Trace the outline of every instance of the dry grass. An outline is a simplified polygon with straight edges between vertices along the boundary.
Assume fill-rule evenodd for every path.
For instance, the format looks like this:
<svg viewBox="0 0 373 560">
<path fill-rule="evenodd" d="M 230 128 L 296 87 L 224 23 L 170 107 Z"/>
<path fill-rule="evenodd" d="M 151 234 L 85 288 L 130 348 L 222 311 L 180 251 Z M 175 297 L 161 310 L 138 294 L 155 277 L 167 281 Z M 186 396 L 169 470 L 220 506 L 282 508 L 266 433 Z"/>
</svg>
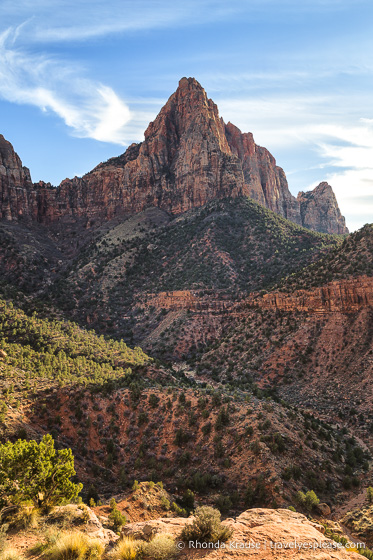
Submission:
<svg viewBox="0 0 373 560">
<path fill-rule="evenodd" d="M 79 532 L 69 532 L 62 535 L 51 547 L 47 549 L 44 555 L 48 560 L 100 560 L 104 551 L 104 547 L 100 541 L 96 539 L 91 539 L 83 533 Z"/>
<path fill-rule="evenodd" d="M 24 505 L 26 506 L 21 506 L 19 510 L 15 516 L 12 524 L 23 529 L 33 529 L 37 527 L 39 523 L 40 515 L 40 511 L 32 505 Z"/>
<path fill-rule="evenodd" d="M 125 537 L 120 540 L 110 555 L 111 560 L 137 560 L 141 558 L 144 547 L 144 542 L 139 540 L 135 540 L 129 537 Z"/>
<path fill-rule="evenodd" d="M 11 548 L 7 548 L 9 549 L 4 550 L 0 555 L 1 560 L 23 560 L 24 556 L 20 554 L 17 550 Z"/>
</svg>

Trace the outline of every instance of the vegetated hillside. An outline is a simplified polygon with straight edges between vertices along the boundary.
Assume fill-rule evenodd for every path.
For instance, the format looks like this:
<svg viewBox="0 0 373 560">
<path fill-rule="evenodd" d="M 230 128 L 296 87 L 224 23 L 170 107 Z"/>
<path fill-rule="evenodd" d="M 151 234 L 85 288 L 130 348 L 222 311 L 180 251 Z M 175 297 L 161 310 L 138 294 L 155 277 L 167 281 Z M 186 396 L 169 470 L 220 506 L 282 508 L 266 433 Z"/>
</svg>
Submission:
<svg viewBox="0 0 373 560">
<path fill-rule="evenodd" d="M 180 387 L 154 387 L 142 391 L 118 390 L 107 397 L 86 391 L 62 389 L 53 395 L 34 403 L 32 411 L 25 415 L 29 425 L 40 433 L 50 430 L 59 445 L 73 448 L 78 477 L 88 486 L 93 482 L 100 497 L 104 498 L 121 491 L 136 480 L 163 481 L 171 491 L 181 493 L 187 488 L 215 502 L 225 511 L 233 507 L 292 503 L 297 489 L 313 489 L 322 498 L 333 504 L 344 496 L 346 481 L 345 465 L 354 464 L 353 484 L 357 485 L 368 468 L 369 455 L 361 449 L 358 443 L 339 428 L 332 427 L 302 412 L 266 397 L 259 392 L 255 396 L 239 392 L 232 396 L 216 388 L 188 389 Z M 319 465 L 317 476 L 314 466 Z"/>
<path fill-rule="evenodd" d="M 328 425 L 278 400 L 274 393 L 259 390 L 253 383 L 233 393 L 218 385 L 214 388 L 196 382 L 174 369 L 166 370 L 156 365 L 139 349 L 130 350 L 123 342 L 108 340 L 83 330 L 73 323 L 41 320 L 36 314 L 29 316 L 2 301 L 0 329 L 0 375 L 2 402 L 0 421 L 2 438 L 30 437 L 40 439 L 44 433 L 51 433 L 60 447 L 71 447 L 75 456 L 78 476 L 87 486 L 94 482 L 99 493 L 109 496 L 137 480 L 164 480 L 173 489 L 190 489 L 207 496 L 228 510 L 234 503 L 252 505 L 291 503 L 296 491 L 303 488 L 314 490 L 330 502 L 346 489 L 344 462 L 355 465 L 351 484 L 358 484 L 358 478 L 368 469 L 368 456 L 346 432 Z M 322 465 L 320 473 L 315 477 L 314 464 Z"/>
<path fill-rule="evenodd" d="M 222 340 L 216 340 L 200 359 L 197 369 L 199 375 L 233 385 L 250 384 L 257 381 L 262 386 L 276 386 L 280 394 L 292 403 L 310 409 L 316 409 L 325 419 L 342 421 L 351 426 L 373 447 L 373 417 L 369 404 L 373 396 L 371 382 L 373 370 L 373 316 L 372 299 L 373 285 L 371 276 L 373 259 L 372 248 L 372 226 L 368 225 L 346 239 L 341 246 L 327 253 L 308 267 L 290 276 L 267 294 L 254 293 L 243 303 L 236 305 L 236 323 L 228 328 Z"/>
<path fill-rule="evenodd" d="M 131 218 L 130 228 L 125 221 L 82 252 L 72 264 L 66 274 L 53 284 L 48 292 L 51 302 L 70 313 L 79 320 L 88 322 L 98 328 L 124 336 L 126 340 L 140 342 L 152 332 L 164 318 L 160 309 L 147 314 L 142 305 L 145 296 L 158 292 L 189 289 L 198 290 L 220 290 L 220 296 L 225 294 L 232 298 L 242 297 L 244 293 L 269 287 L 277 282 L 285 275 L 309 263 L 321 252 L 338 245 L 341 241 L 340 237 L 311 232 L 284 219 L 247 198 L 211 202 L 200 209 L 189 212 L 167 223 L 167 216 L 158 209 L 153 209 L 153 217 L 146 212 Z"/>
<path fill-rule="evenodd" d="M 373 224 L 366 224 L 364 227 L 346 237 L 341 245 L 336 246 L 326 253 L 319 259 L 304 268 L 297 271 L 282 280 L 276 288 L 285 291 L 291 292 L 297 289 L 307 289 L 318 286 L 322 286 L 331 281 L 356 277 L 364 275 L 373 276 Z"/>
<path fill-rule="evenodd" d="M 372 426 L 373 416 L 369 407 L 372 396 L 371 381 L 373 358 L 372 338 L 373 312 L 369 306 L 354 314 L 333 313 L 320 315 L 303 312 L 262 309 L 253 307 L 238 319 L 235 326 L 220 340 L 215 341 L 209 351 L 205 352 L 197 363 L 197 375 L 205 379 L 209 378 L 228 385 L 250 388 L 255 382 L 265 387 L 277 387 L 280 395 L 293 403 L 308 409 L 314 409 L 331 421 L 343 421 L 360 428 L 364 434 Z"/>
<path fill-rule="evenodd" d="M 34 296 L 41 292 L 51 279 L 58 268 L 64 257 L 61 251 L 43 228 L 37 227 L 30 228 L 22 224 L 2 221 L 0 225 L 0 296 L 25 302 L 25 295 Z"/>
<path fill-rule="evenodd" d="M 2 399 L 7 398 L 19 400 L 18 405 L 22 404 L 22 400 L 32 394 L 38 394 L 41 390 L 58 386 L 82 384 L 86 386 L 101 387 L 126 386 L 135 381 L 140 383 L 154 368 L 152 361 L 140 348 L 131 349 L 122 341 L 107 340 L 98 336 L 92 331 L 85 331 L 72 322 L 49 321 L 39 317 L 34 313 L 31 317 L 3 301 L 0 301 L 0 383 Z"/>
</svg>

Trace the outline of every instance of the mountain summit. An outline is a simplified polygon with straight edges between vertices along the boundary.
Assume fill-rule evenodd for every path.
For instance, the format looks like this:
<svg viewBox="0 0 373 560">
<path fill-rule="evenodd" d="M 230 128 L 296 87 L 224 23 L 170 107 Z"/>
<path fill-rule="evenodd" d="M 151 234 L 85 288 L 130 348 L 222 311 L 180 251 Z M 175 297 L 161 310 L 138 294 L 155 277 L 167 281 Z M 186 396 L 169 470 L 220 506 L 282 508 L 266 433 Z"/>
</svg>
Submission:
<svg viewBox="0 0 373 560">
<path fill-rule="evenodd" d="M 9 220 L 34 220 L 46 224 L 61 221 L 79 222 L 86 227 L 114 218 L 134 214 L 150 207 L 157 207 L 175 215 L 203 205 L 212 200 L 248 196 L 282 216 L 300 225 L 325 233 L 348 233 L 331 187 L 323 188 L 324 182 L 313 191 L 299 194 L 297 199 L 290 193 L 285 174 L 268 150 L 255 144 L 252 133 L 243 133 L 231 123 L 226 124 L 219 116 L 218 108 L 195 78 L 182 78 L 177 89 L 145 132 L 145 139 L 142 143 L 130 145 L 124 154 L 101 164 L 81 178 L 66 179 L 55 189 L 44 183 L 32 184 L 18 157 L 3 138 L 0 144 L 0 153 L 2 157 L 0 194 L 1 200 L 0 216 Z M 9 165 L 17 167 L 16 172 L 10 172 Z"/>
</svg>

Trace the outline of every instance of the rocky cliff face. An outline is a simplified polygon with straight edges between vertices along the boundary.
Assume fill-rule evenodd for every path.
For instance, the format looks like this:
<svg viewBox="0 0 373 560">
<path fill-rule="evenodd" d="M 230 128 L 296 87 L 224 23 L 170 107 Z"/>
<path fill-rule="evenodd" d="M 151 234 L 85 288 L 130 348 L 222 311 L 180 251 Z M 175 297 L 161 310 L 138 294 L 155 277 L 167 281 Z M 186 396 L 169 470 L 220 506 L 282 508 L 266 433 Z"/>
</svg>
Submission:
<svg viewBox="0 0 373 560">
<path fill-rule="evenodd" d="M 144 143 L 131 145 L 123 155 L 101 164 L 82 178 L 66 179 L 55 189 L 43 183 L 32 186 L 29 172 L 25 169 L 9 143 L 2 139 L 4 158 L 2 177 L 0 218 L 34 220 L 47 224 L 59 221 L 81 221 L 87 228 L 94 223 L 139 212 L 150 206 L 158 207 L 175 215 L 203 205 L 212 200 L 230 197 L 249 196 L 268 208 L 300 225 L 329 233 L 347 233 L 331 188 L 316 189 L 310 194 L 301 193 L 297 199 L 290 194 L 284 172 L 267 150 L 255 144 L 252 134 L 243 134 L 231 123 L 225 124 L 219 116 L 217 107 L 194 78 L 182 78 L 177 89 L 155 119 L 146 129 Z"/>
<path fill-rule="evenodd" d="M 15 217 L 19 217 L 32 215 L 33 209 L 32 195 L 33 187 L 29 170 L 25 167 L 23 167 L 20 159 L 13 149 L 12 145 L 0 134 L 0 216 L 10 220 Z"/>
<path fill-rule="evenodd" d="M 243 174 L 244 188 L 244 194 L 251 197 L 259 203 L 286 218 L 302 226 L 299 204 L 297 200 L 291 195 L 283 169 L 277 166 L 275 158 L 266 149 L 255 144 L 252 133 L 243 133 L 236 127 L 229 122 L 226 126 L 226 134 L 232 153 L 239 158 Z"/>
<path fill-rule="evenodd" d="M 228 542 L 216 545 L 211 553 L 206 554 L 209 559 L 220 560 L 228 557 L 232 560 L 241 560 L 253 558 L 259 558 L 263 560 L 274 559 L 287 559 L 299 557 L 303 560 L 314 560 L 318 558 L 325 560 L 348 560 L 359 559 L 360 555 L 356 552 L 347 549 L 324 535 L 326 529 L 323 525 L 310 521 L 302 514 L 279 508 L 275 509 L 253 508 L 242 513 L 236 519 L 228 518 L 223 521 L 223 526 L 227 527 L 232 533 Z M 163 518 L 127 524 L 122 530 L 122 534 L 131 538 L 148 540 L 156 534 L 169 535 L 177 541 L 184 527 L 193 522 L 194 517 L 186 518 Z M 201 557 L 193 552 L 191 545 L 187 543 L 185 548 L 182 552 L 180 558 L 187 559 Z M 338 533 L 343 533 L 337 523 Z"/>
<path fill-rule="evenodd" d="M 271 292 L 259 298 L 254 295 L 247 300 L 248 302 L 263 308 L 280 310 L 285 311 L 298 311 L 321 314 L 328 313 L 354 313 L 363 308 L 368 307 L 373 305 L 373 278 L 366 276 L 362 276 L 357 278 L 353 278 L 336 281 L 331 282 L 324 286 L 308 290 L 297 290 L 290 294 L 282 292 Z"/>
<path fill-rule="evenodd" d="M 306 192 L 299 192 L 297 199 L 300 205 L 300 212 L 302 224 L 307 228 L 326 233 L 331 233 L 344 234 L 348 232 L 345 222 L 345 218 L 341 214 L 337 201 L 331 186 L 326 182 L 321 182 L 314 190 Z"/>
</svg>

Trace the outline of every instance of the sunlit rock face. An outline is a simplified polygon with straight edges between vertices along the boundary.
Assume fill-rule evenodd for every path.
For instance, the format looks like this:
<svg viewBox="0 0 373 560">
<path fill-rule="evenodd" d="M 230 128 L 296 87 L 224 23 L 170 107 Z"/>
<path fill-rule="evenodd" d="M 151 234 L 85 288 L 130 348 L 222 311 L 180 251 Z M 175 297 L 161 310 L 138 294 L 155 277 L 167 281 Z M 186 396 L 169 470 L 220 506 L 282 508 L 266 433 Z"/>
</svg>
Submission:
<svg viewBox="0 0 373 560">
<path fill-rule="evenodd" d="M 55 222 L 80 222 L 86 227 L 120 216 L 132 215 L 149 207 L 158 207 L 174 215 L 199 207 L 214 199 L 248 196 L 287 219 L 316 231 L 331 233 L 348 233 L 330 185 L 323 183 L 313 191 L 299 194 L 297 199 L 290 193 L 285 174 L 268 150 L 255 144 L 252 133 L 243 133 L 231 123 L 226 124 L 219 116 L 218 108 L 194 78 L 182 78 L 177 89 L 145 132 L 145 140 L 139 144 L 132 144 L 124 154 L 101 164 L 81 178 L 65 179 L 56 189 L 45 183 L 32 184 L 29 171 L 22 164 L 10 143 L 0 136 L 0 217 L 10 220 L 26 220 L 49 224 Z"/>
</svg>

